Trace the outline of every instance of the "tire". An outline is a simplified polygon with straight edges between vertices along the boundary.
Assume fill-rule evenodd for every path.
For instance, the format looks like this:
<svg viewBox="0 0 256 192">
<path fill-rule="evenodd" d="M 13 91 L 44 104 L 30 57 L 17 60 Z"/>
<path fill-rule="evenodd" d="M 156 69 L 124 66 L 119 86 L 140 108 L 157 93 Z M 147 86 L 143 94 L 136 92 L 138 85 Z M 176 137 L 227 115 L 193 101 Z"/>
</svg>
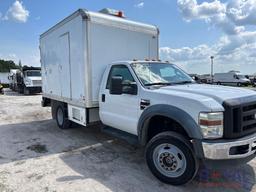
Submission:
<svg viewBox="0 0 256 192">
<path fill-rule="evenodd" d="M 30 90 L 24 86 L 23 91 L 24 95 L 29 95 L 30 94 Z"/>
<path fill-rule="evenodd" d="M 69 119 L 68 118 L 67 112 L 63 105 L 59 105 L 56 109 L 56 113 L 55 115 L 57 124 L 60 129 L 66 129 L 70 128 L 71 123 Z"/>
<path fill-rule="evenodd" d="M 219 83 L 218 81 L 217 85 L 221 85 L 220 81 Z"/>
<path fill-rule="evenodd" d="M 24 88 L 20 87 L 18 89 L 18 93 L 23 94 L 24 92 Z"/>
<path fill-rule="evenodd" d="M 241 83 L 237 83 L 237 86 L 240 87 L 243 85 Z"/>
<path fill-rule="evenodd" d="M 174 132 L 164 132 L 157 135 L 150 140 L 146 147 L 146 158 L 147 164 L 153 175 L 161 181 L 168 184 L 175 185 L 182 185 L 187 183 L 191 181 L 195 176 L 198 170 L 199 165 L 198 164 L 198 160 L 195 156 L 192 148 L 190 142 L 181 135 Z"/>
</svg>

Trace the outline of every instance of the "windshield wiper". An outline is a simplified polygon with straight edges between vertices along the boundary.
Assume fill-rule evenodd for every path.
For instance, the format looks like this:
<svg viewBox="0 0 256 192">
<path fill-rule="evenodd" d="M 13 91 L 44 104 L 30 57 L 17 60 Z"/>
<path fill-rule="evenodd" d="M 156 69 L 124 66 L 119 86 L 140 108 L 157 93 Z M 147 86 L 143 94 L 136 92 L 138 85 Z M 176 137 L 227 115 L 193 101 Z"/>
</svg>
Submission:
<svg viewBox="0 0 256 192">
<path fill-rule="evenodd" d="M 191 81 L 182 81 L 178 82 L 174 82 L 173 84 L 189 84 L 194 82 Z"/>
<path fill-rule="evenodd" d="M 150 86 L 157 85 L 161 85 L 165 86 L 172 85 L 172 83 L 166 82 L 159 82 L 157 83 L 148 83 L 144 85 L 146 86 Z"/>
</svg>

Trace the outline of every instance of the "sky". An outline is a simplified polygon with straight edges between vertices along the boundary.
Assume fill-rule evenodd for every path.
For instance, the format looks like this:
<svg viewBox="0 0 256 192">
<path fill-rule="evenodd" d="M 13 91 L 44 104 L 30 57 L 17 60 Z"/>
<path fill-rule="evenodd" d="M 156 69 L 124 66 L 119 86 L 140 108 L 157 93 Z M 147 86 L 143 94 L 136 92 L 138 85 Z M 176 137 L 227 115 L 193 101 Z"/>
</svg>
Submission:
<svg viewBox="0 0 256 192">
<path fill-rule="evenodd" d="M 93 11 L 98 11 L 104 8 L 111 8 L 124 11 L 125 15 L 128 19 L 155 25 L 160 28 L 159 50 L 161 59 L 169 61 L 176 64 L 189 73 L 194 73 L 201 74 L 210 73 L 210 56 L 214 56 L 214 72 L 227 72 L 231 70 L 238 70 L 246 74 L 251 74 L 256 73 L 256 0 L 147 0 L 60 0 L 22 0 L 0 0 L 0 58 L 4 59 L 13 60 L 17 63 L 20 59 L 23 65 L 40 66 L 39 41 L 39 35 L 78 9 L 83 8 Z"/>
</svg>

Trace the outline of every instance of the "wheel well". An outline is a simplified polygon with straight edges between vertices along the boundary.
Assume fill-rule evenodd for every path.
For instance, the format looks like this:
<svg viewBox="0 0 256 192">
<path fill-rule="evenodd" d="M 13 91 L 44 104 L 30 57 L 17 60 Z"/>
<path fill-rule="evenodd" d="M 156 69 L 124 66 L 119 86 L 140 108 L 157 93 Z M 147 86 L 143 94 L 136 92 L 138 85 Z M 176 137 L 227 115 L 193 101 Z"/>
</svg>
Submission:
<svg viewBox="0 0 256 192">
<path fill-rule="evenodd" d="M 149 120 L 147 132 L 147 142 L 151 140 L 154 136 L 162 132 L 167 131 L 173 131 L 182 135 L 188 138 L 189 138 L 188 134 L 187 133 L 183 127 L 183 126 L 178 123 L 178 122 L 168 117 L 162 116 L 154 116 Z"/>
<path fill-rule="evenodd" d="M 62 102 L 54 100 L 51 100 L 51 108 L 52 118 L 55 119 L 56 119 L 56 111 L 58 106 L 63 106 L 65 110 L 66 108 L 67 110 L 67 103 Z"/>
</svg>

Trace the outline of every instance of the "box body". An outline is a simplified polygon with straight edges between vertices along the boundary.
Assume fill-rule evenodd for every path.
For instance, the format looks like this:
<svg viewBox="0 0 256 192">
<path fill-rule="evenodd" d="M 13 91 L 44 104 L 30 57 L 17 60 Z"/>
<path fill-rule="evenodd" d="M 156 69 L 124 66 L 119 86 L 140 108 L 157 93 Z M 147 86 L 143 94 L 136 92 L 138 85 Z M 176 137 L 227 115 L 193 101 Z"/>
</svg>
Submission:
<svg viewBox="0 0 256 192">
<path fill-rule="evenodd" d="M 158 31 L 157 27 L 131 21 L 121 18 L 100 13 L 89 12 L 85 10 L 79 10 L 65 19 L 40 36 L 40 49 L 42 70 L 43 92 L 43 97 L 65 102 L 73 105 L 87 108 L 98 107 L 98 94 L 101 82 L 101 78 L 107 65 L 113 62 L 130 60 L 135 59 L 158 59 Z"/>
</svg>

